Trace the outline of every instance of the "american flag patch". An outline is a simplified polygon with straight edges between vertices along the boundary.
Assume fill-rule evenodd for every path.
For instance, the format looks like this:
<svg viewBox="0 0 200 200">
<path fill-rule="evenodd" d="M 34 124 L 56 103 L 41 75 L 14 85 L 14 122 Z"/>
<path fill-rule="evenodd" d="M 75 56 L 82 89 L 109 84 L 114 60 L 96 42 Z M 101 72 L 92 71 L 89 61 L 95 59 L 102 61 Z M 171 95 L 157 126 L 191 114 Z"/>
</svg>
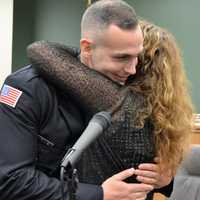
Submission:
<svg viewBox="0 0 200 200">
<path fill-rule="evenodd" d="M 14 108 L 15 108 L 16 105 L 22 93 L 23 92 L 15 88 L 8 85 L 4 84 L 1 91 L 0 98 L 0 102 L 10 106 Z"/>
</svg>

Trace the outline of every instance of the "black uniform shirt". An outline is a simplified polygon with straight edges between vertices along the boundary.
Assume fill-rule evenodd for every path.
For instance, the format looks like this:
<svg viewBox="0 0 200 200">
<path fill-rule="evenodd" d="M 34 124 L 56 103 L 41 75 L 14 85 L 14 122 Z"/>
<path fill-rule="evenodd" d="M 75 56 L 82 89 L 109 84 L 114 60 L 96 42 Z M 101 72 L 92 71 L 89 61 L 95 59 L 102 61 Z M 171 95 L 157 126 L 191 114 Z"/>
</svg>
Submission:
<svg viewBox="0 0 200 200">
<path fill-rule="evenodd" d="M 35 199 L 40 200 L 57 200 L 61 199 L 60 184 L 58 177 L 59 166 L 62 158 L 66 151 L 82 133 L 84 126 L 83 120 L 80 112 L 69 97 L 64 96 L 61 92 L 45 82 L 30 65 L 10 75 L 6 80 L 2 87 L 0 101 L 0 200 L 15 200 Z M 99 200 L 103 199 L 103 192 L 100 186 L 79 183 L 77 194 L 78 200 Z"/>
</svg>

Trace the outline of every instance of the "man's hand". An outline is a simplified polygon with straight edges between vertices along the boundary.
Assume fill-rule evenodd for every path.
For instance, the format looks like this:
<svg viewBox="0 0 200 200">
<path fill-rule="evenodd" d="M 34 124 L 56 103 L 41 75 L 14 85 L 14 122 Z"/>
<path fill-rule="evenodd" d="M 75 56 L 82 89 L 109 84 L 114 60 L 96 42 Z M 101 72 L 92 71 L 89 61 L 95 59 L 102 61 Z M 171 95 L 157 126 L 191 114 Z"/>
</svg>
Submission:
<svg viewBox="0 0 200 200">
<path fill-rule="evenodd" d="M 171 182 L 172 178 L 171 171 L 169 170 L 164 169 L 159 171 L 158 164 L 146 163 L 144 164 L 140 164 L 138 168 L 138 169 L 135 170 L 135 175 L 137 176 L 136 178 L 139 182 L 152 185 L 155 188 L 159 188 L 163 187 L 167 185 Z"/>
<path fill-rule="evenodd" d="M 104 195 L 104 200 L 145 200 L 148 192 L 150 192 L 152 189 L 153 191 L 153 186 L 146 184 L 142 183 L 138 184 L 128 183 L 124 182 L 123 180 L 133 175 L 135 170 L 132 168 L 123 171 L 109 178 L 102 184 Z"/>
</svg>

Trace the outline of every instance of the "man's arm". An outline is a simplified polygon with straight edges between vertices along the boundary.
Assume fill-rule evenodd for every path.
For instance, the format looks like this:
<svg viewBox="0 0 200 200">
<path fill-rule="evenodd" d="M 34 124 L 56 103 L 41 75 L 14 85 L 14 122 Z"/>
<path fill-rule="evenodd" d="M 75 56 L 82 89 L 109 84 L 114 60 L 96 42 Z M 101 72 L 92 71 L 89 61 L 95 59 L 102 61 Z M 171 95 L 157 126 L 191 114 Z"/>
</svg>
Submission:
<svg viewBox="0 0 200 200">
<path fill-rule="evenodd" d="M 22 94 L 18 100 L 16 105 L 14 108 L 1 102 L 0 105 L 0 131 L 1 129 L 0 138 L 0 200 L 24 200 L 28 199 L 47 200 L 61 200 L 61 193 L 60 180 L 49 176 L 36 168 L 37 158 L 37 143 L 38 123 L 42 115 L 41 108 L 36 103 L 41 95 L 45 96 L 45 90 L 42 90 L 43 86 L 41 83 L 33 86 L 35 87 L 29 87 L 30 82 L 22 83 L 24 82 L 10 76 L 5 83 L 10 86 L 22 92 Z M 78 183 L 77 198 L 79 200 L 130 200 L 145 199 L 146 195 L 153 187 L 146 184 L 128 184 L 123 181 L 125 178 L 133 175 L 134 170 L 130 169 L 115 175 L 105 181 L 102 186 Z M 65 194 L 67 197 L 67 186 L 65 186 Z M 48 110 L 50 108 L 47 104 Z"/>
<path fill-rule="evenodd" d="M 147 196 L 148 193 L 153 190 L 153 186 L 143 183 L 128 183 L 124 182 L 125 179 L 134 175 L 135 170 L 132 168 L 123 171 L 107 179 L 102 185 L 104 193 L 104 200 L 130 200 L 128 199 L 135 200 L 145 200 Z"/>
<path fill-rule="evenodd" d="M 0 131 L 1 129 L 0 138 L 0 200 L 23 200 L 28 199 L 47 200 L 61 200 L 61 195 L 60 182 L 57 178 L 50 177 L 43 172 L 36 169 L 37 157 L 37 142 L 38 124 L 41 111 L 35 101 L 34 93 L 36 90 L 39 94 L 41 91 L 42 85 L 37 85 L 37 87 L 29 88 L 28 84 L 11 76 L 6 80 L 5 84 L 22 92 L 17 102 L 16 106 L 12 107 L 10 103 L 3 103 L 3 99 L 0 105 Z M 99 186 L 83 184 L 79 184 L 77 194 L 78 199 L 83 200 L 85 199 L 90 200 L 103 200 L 103 192 L 101 187 Z M 4 87 L 3 95 L 7 96 L 6 91 Z M 65 187 L 65 194 L 67 197 L 67 187 Z M 45 95 L 45 91 L 44 91 L 39 95 Z"/>
</svg>

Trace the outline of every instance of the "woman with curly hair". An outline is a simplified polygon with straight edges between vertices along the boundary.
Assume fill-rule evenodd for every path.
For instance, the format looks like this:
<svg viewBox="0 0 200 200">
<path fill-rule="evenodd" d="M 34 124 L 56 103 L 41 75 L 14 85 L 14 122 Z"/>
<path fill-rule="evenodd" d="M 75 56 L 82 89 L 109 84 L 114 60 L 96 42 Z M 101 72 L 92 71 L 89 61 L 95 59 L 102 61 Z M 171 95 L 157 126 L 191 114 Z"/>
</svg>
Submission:
<svg viewBox="0 0 200 200">
<path fill-rule="evenodd" d="M 179 50 L 173 37 L 169 32 L 149 22 L 141 21 L 140 24 L 144 38 L 144 48 L 143 52 L 139 57 L 139 62 L 137 66 L 137 73 L 130 76 L 124 85 L 118 84 L 94 70 L 82 64 L 79 60 L 77 52 L 63 45 L 45 42 L 36 42 L 28 47 L 28 56 L 41 75 L 47 79 L 63 91 L 71 95 L 72 98 L 80 104 L 85 114 L 90 117 L 95 113 L 102 110 L 107 110 L 111 112 L 113 118 L 113 122 L 110 128 L 95 142 L 85 151 L 80 162 L 78 164 L 79 177 L 81 181 L 93 184 L 102 184 L 103 187 L 109 181 L 109 177 L 127 168 L 134 167 L 134 171 L 135 177 L 126 179 L 127 182 L 142 182 L 153 186 L 157 192 L 161 192 L 167 196 L 171 194 L 173 182 L 171 180 L 175 173 L 188 147 L 188 137 L 191 131 L 192 113 L 192 104 L 187 89 L 187 82 Z M 153 192 L 148 194 L 147 199 L 152 199 Z"/>
<path fill-rule="evenodd" d="M 188 82 L 185 73 L 180 52 L 173 35 L 166 30 L 149 22 L 140 20 L 140 25 L 143 32 L 144 40 L 144 50 L 139 59 L 139 63 L 137 67 L 137 72 L 133 82 L 130 84 L 132 89 L 141 92 L 148 100 L 148 106 L 152 109 L 151 118 L 154 126 L 154 130 L 156 151 L 156 155 L 161 168 L 171 169 L 172 174 L 175 175 L 177 168 L 179 165 L 188 149 L 189 138 L 192 128 L 193 107 L 191 101 L 188 90 Z"/>
</svg>

